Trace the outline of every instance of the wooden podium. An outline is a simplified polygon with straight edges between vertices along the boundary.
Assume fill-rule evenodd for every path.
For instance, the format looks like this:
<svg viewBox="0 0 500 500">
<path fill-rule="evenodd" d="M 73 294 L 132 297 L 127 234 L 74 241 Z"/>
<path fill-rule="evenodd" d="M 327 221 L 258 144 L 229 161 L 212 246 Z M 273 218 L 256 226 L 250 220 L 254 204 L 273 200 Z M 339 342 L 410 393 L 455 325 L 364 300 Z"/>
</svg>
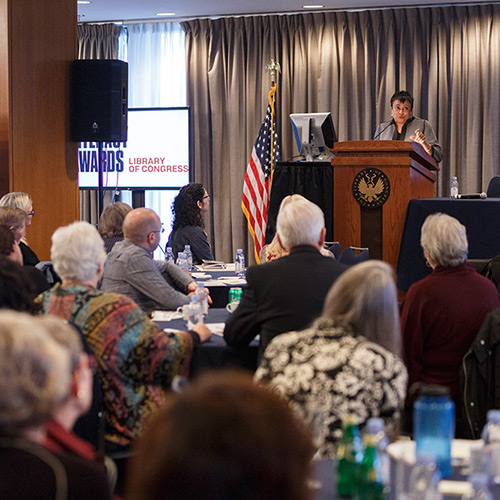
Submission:
<svg viewBox="0 0 500 500">
<path fill-rule="evenodd" d="M 333 150 L 335 157 L 332 161 L 334 176 L 334 207 L 333 228 L 334 240 L 340 242 L 342 248 L 347 246 L 368 247 L 370 251 L 370 258 L 381 259 L 389 263 L 396 269 L 406 209 L 410 199 L 434 197 L 434 186 L 436 179 L 437 164 L 424 150 L 421 145 L 415 142 L 397 141 L 349 141 L 336 143 Z M 381 206 L 375 206 L 383 201 Z"/>
</svg>

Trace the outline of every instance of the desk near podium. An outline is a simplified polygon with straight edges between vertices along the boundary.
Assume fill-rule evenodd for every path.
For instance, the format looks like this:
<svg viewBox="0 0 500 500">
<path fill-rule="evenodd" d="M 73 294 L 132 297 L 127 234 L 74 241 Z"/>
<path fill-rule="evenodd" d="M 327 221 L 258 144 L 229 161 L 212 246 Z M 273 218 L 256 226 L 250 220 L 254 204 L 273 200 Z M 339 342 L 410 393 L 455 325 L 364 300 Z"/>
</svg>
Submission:
<svg viewBox="0 0 500 500">
<path fill-rule="evenodd" d="M 469 246 L 468 259 L 490 259 L 500 254 L 500 198 L 493 198 L 482 200 L 458 200 L 443 198 L 411 199 L 407 209 L 397 267 L 397 288 L 406 292 L 412 284 L 430 274 L 431 270 L 426 265 L 420 241 L 421 227 L 427 216 L 433 213 L 441 212 L 456 218 L 466 227 Z"/>
</svg>

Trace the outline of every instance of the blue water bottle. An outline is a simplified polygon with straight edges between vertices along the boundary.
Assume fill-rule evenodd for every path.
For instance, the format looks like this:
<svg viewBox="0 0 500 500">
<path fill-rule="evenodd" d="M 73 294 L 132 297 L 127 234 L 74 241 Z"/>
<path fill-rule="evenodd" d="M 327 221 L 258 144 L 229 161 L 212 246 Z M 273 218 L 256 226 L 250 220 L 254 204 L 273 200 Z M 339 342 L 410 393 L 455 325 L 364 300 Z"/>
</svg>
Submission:
<svg viewBox="0 0 500 500">
<path fill-rule="evenodd" d="M 416 455 L 417 459 L 424 454 L 431 453 L 435 455 L 438 468 L 442 475 L 446 476 L 450 475 L 452 471 L 451 462 L 451 443 L 454 437 L 455 422 L 454 421 L 454 402 L 450 399 L 448 388 L 437 385 L 423 385 L 420 390 L 420 395 L 414 404 L 414 438 L 416 442 Z"/>
</svg>

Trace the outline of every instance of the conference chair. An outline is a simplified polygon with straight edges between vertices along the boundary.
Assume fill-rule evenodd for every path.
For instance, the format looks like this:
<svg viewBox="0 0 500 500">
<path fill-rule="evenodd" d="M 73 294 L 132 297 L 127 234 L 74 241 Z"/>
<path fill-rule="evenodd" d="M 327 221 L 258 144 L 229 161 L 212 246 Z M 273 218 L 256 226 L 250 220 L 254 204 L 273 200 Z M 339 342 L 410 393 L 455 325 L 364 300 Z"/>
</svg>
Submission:
<svg viewBox="0 0 500 500">
<path fill-rule="evenodd" d="M 498 175 L 491 178 L 487 190 L 487 197 L 490 198 L 500 198 L 500 175 Z"/>
<path fill-rule="evenodd" d="M 61 280 L 55 271 L 53 265 L 51 261 L 42 261 L 37 263 L 35 267 L 43 273 L 48 282 L 51 287 L 56 283 L 61 281 Z"/>
<path fill-rule="evenodd" d="M 338 259 L 340 263 L 348 265 L 354 265 L 365 261 L 369 259 L 369 248 L 362 248 L 350 246 L 342 250 Z"/>
<path fill-rule="evenodd" d="M 338 241 L 336 242 L 325 242 L 325 245 L 328 250 L 333 253 L 333 254 L 338 261 L 341 251 L 341 246 L 339 242 Z"/>
<path fill-rule="evenodd" d="M 479 273 L 484 275 L 483 271 L 488 263 L 489 263 L 491 259 L 468 259 L 467 262 L 470 265 Z"/>
</svg>

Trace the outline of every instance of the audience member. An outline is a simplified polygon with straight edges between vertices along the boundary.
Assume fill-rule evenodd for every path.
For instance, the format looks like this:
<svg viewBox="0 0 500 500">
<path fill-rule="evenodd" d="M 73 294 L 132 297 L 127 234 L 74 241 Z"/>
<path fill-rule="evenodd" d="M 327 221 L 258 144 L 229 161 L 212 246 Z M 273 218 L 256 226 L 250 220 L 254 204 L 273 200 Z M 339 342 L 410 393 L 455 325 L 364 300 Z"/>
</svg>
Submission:
<svg viewBox="0 0 500 500">
<path fill-rule="evenodd" d="M 124 241 L 117 243 L 109 255 L 104 270 L 103 278 L 100 287 L 103 291 L 123 294 L 128 296 L 132 299 L 146 312 L 150 312 L 156 309 L 174 310 L 183 305 L 189 303 L 186 293 L 194 292 L 197 288 L 196 282 L 192 280 L 188 274 L 182 271 L 173 263 L 153 260 L 152 253 L 158 246 L 162 229 L 161 222 L 157 214 L 152 210 L 145 208 L 139 208 L 131 211 L 125 217 L 123 225 Z"/>
<path fill-rule="evenodd" d="M 7 273 L 14 272 L 18 274 L 17 280 L 28 282 L 26 289 L 31 294 L 33 298 L 44 291 L 50 288 L 49 284 L 43 273 L 35 267 L 29 266 L 23 266 L 23 259 L 19 244 L 15 241 L 14 234 L 9 230 L 7 226 L 0 225 L 0 255 L 15 263 L 18 266 L 3 266 Z M 8 280 L 12 277 L 7 278 L 7 275 L 3 275 L 3 279 Z M 10 286 L 8 282 L 4 282 L 4 286 Z M 17 285 L 13 289 L 18 290 Z M 4 293 L 10 293 L 6 291 Z"/>
<path fill-rule="evenodd" d="M 97 463 L 106 474 L 109 482 L 110 491 L 113 491 L 116 480 L 116 467 L 111 459 L 100 454 L 91 444 L 77 436 L 72 430 L 78 419 L 89 412 L 92 405 L 93 391 L 93 372 L 90 365 L 90 357 L 84 352 L 80 334 L 76 328 L 66 321 L 54 316 L 43 316 L 38 319 L 46 329 L 51 337 L 62 346 L 70 355 L 71 381 L 70 391 L 63 403 L 59 406 L 46 426 L 47 435 L 44 444 L 46 448 L 54 452 L 82 457 Z"/>
<path fill-rule="evenodd" d="M 25 223 L 26 226 L 31 225 L 34 214 L 32 197 L 28 194 L 23 192 L 10 192 L 0 198 L 0 207 L 4 207 L 17 208 L 23 211 L 26 216 Z M 20 242 L 21 253 L 22 252 L 24 265 L 29 266 L 34 266 L 40 262 L 38 255 L 29 247 L 24 232 Z"/>
<path fill-rule="evenodd" d="M 171 232 L 168 241 L 167 246 L 172 248 L 176 259 L 179 252 L 183 251 L 186 244 L 190 245 L 194 264 L 200 264 L 205 260 L 214 260 L 213 254 L 204 227 L 204 222 L 203 217 L 208 211 L 210 203 L 210 196 L 204 188 L 202 184 L 196 183 L 191 183 L 181 188 L 173 203 L 172 211 L 174 216 Z"/>
<path fill-rule="evenodd" d="M 77 222 L 57 229 L 52 236 L 51 258 L 56 271 L 62 277 L 62 284 L 57 284 L 39 297 L 43 313 L 56 315 L 73 322 L 81 329 L 98 362 L 98 369 L 103 385 L 106 426 L 106 439 L 110 451 L 126 448 L 139 433 L 144 418 L 162 404 L 165 393 L 175 375 L 187 375 L 193 347 L 201 341 L 207 340 L 211 334 L 205 324 L 197 324 L 192 332 L 166 333 L 148 318 L 138 306 L 127 296 L 99 291 L 96 287 L 101 275 L 106 257 L 103 241 L 94 227 L 85 222 Z"/>
<path fill-rule="evenodd" d="M 174 398 L 152 418 L 141 437 L 131 463 L 127 500 L 161 500 L 167 497 L 171 500 L 197 499 L 202 500 L 236 499 L 255 500 L 305 500 L 312 497 L 306 482 L 310 472 L 313 449 L 310 436 L 281 399 L 266 388 L 253 384 L 249 376 L 235 372 L 223 372 L 200 378 L 183 393 Z"/>
<path fill-rule="evenodd" d="M 480 275 L 466 263 L 468 248 L 466 228 L 456 219 L 440 212 L 427 217 L 421 229 L 421 243 L 427 263 L 432 269 L 432 273 L 410 287 L 401 307 L 401 325 L 403 337 L 405 359 L 409 374 L 409 388 L 416 382 L 447 386 L 453 399 L 459 400 L 459 372 L 462 360 L 475 338 L 486 315 L 500 305 L 500 301 L 497 289 L 491 281 Z M 456 404 L 457 411 L 461 405 Z"/>
<path fill-rule="evenodd" d="M 133 209 L 128 204 L 121 202 L 117 202 L 109 205 L 105 208 L 100 217 L 99 226 L 99 233 L 104 241 L 106 253 L 109 254 L 116 242 L 123 241 L 123 223 L 125 216 Z"/>
<path fill-rule="evenodd" d="M 283 247 L 291 251 L 289 255 L 262 265 L 249 267 L 246 274 L 247 286 L 243 291 L 240 304 L 227 320 L 224 331 L 224 337 L 229 345 L 237 347 L 248 345 L 255 336 L 260 334 L 260 359 L 268 343 L 278 334 L 307 327 L 321 312 L 326 294 L 334 281 L 347 267 L 330 258 L 322 256 L 319 250 L 323 245 L 326 230 L 324 226 L 324 214 L 318 206 L 304 199 L 286 205 L 277 218 L 277 237 Z"/>
<path fill-rule="evenodd" d="M 63 403 L 69 394 L 71 383 L 69 353 L 51 337 L 39 319 L 19 312 L 1 311 L 0 316 L 0 467 L 3 472 L 0 476 L 0 490 L 2 498 L 24 500 L 52 500 L 56 499 L 89 500 L 109 499 L 110 495 L 105 475 L 101 467 L 83 458 L 50 452 L 42 446 L 46 436 L 46 423 Z"/>
<path fill-rule="evenodd" d="M 269 262 L 278 258 L 288 255 L 290 252 L 283 247 L 278 239 L 277 235 L 276 233 L 271 243 L 263 247 L 259 255 L 260 263 Z M 300 200 L 305 200 L 306 198 L 299 194 L 293 194 L 285 197 L 281 202 L 278 215 L 287 204 Z M 320 249 L 321 254 L 328 257 L 334 257 L 333 254 L 322 246 Z"/>
<path fill-rule="evenodd" d="M 6 226 L 13 233 L 16 243 L 20 245 L 21 239 L 25 236 L 26 218 L 25 212 L 18 208 L 12 207 L 0 207 L 0 225 Z"/>
<path fill-rule="evenodd" d="M 332 286 L 325 301 L 322 316 L 308 329 L 279 336 L 272 340 L 256 373 L 255 378 L 269 383 L 271 388 L 288 399 L 293 409 L 314 429 L 316 436 L 321 443 L 320 452 L 323 457 L 335 458 L 337 444 L 342 435 L 342 421 L 348 414 L 355 414 L 363 424 L 369 417 L 382 417 L 386 419 L 389 434 L 394 433 L 405 398 L 407 381 L 406 369 L 400 357 L 401 342 L 397 304 L 397 295 L 392 269 L 389 265 L 379 261 L 368 261 L 349 268 Z"/>
<path fill-rule="evenodd" d="M 33 283 L 24 275 L 24 267 L 0 255 L 0 309 L 10 309 L 15 311 L 26 312 L 32 314 L 36 314 L 40 308 L 34 301 L 36 296 Z"/>
</svg>

